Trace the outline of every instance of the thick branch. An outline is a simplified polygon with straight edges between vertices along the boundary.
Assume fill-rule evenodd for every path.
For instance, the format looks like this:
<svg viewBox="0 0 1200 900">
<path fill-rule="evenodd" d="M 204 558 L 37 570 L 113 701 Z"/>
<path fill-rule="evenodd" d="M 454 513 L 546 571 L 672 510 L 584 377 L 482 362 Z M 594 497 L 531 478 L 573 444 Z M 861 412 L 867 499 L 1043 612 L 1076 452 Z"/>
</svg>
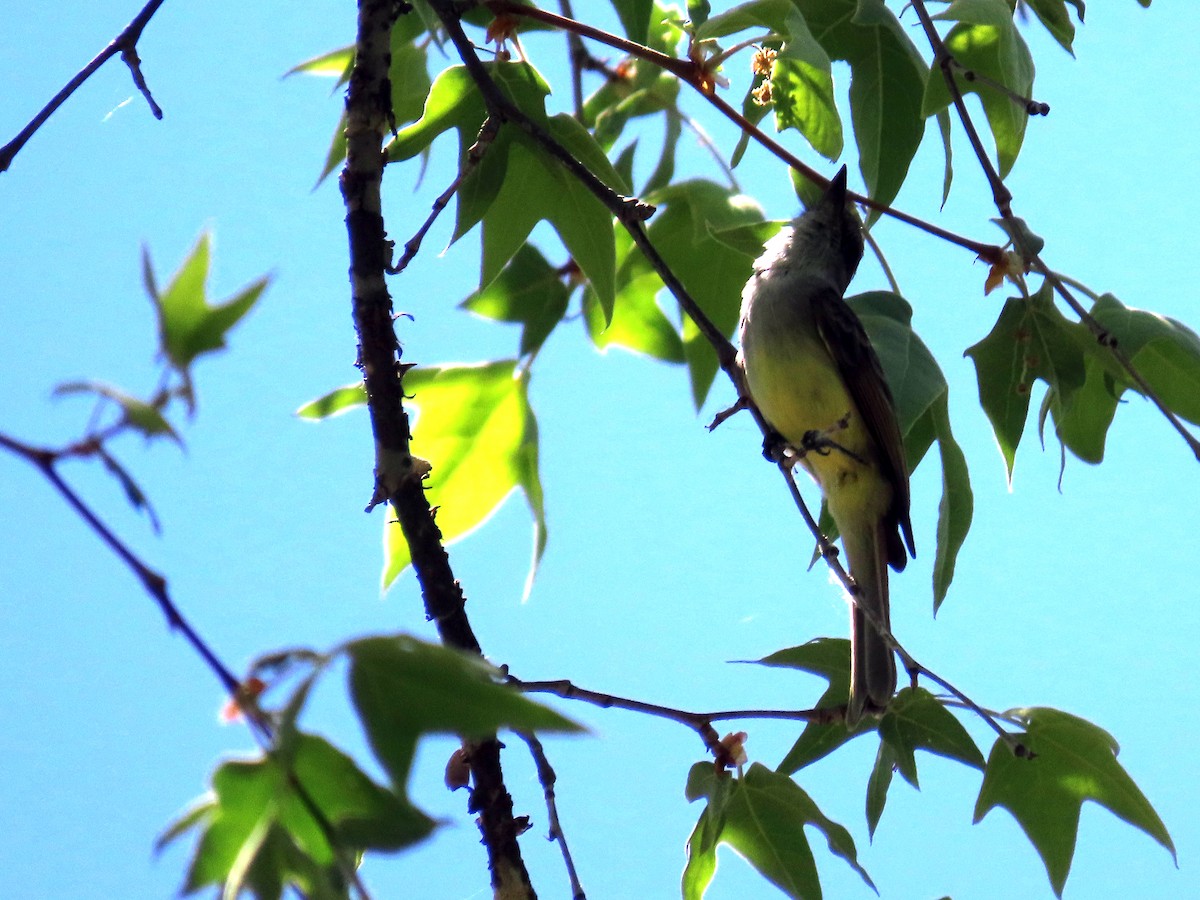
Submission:
<svg viewBox="0 0 1200 900">
<path fill-rule="evenodd" d="M 394 330 L 392 301 L 385 280 L 390 254 L 381 208 L 381 186 L 384 164 L 383 137 L 394 125 L 390 101 L 390 34 L 396 8 L 392 3 L 360 0 L 355 62 L 347 93 L 347 157 L 341 180 L 349 239 L 353 316 L 359 342 L 359 365 L 363 373 L 376 449 L 374 488 L 370 508 L 387 500 L 392 505 L 409 548 L 428 617 L 434 621 L 444 644 L 478 654 L 482 652 L 465 613 L 463 592 L 455 578 L 421 482 L 429 466 L 411 455 L 409 421 L 404 408 L 400 349 Z M 496 896 L 534 897 L 516 838 L 526 827 L 514 818 L 499 759 L 501 745 L 494 737 L 468 745 L 474 783 L 470 809 L 478 813 Z"/>
</svg>

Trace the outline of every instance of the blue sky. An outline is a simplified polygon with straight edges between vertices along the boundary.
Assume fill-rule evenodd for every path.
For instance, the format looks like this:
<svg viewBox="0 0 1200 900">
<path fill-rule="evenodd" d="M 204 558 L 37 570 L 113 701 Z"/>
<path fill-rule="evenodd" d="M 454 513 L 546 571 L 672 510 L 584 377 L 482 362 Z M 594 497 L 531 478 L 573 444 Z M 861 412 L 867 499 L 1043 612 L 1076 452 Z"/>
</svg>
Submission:
<svg viewBox="0 0 1200 900">
<path fill-rule="evenodd" d="M 216 235 L 212 295 L 224 297 L 266 271 L 275 277 L 262 304 L 232 336 L 230 352 L 199 364 L 199 416 L 186 430 L 187 453 L 128 439 L 115 448 L 156 503 L 164 533 L 157 538 L 102 474 L 77 464 L 65 472 L 130 545 L 167 577 L 180 608 L 235 670 L 265 651 L 399 629 L 430 638 L 411 574 L 379 598 L 381 513 L 366 515 L 373 447 L 364 414 L 312 426 L 292 416 L 300 404 L 355 377 L 342 206 L 333 182 L 312 191 L 340 107 L 327 81 L 279 78 L 293 64 L 351 40 L 354 17 L 347 3 L 245 4 L 165 4 L 138 47 L 165 120 L 153 120 L 120 64 L 107 65 L 39 132 L 0 180 L 0 431 L 48 446 L 77 436 L 90 411 L 84 400 L 49 400 L 53 384 L 93 376 L 146 394 L 154 387 L 154 316 L 139 279 L 143 243 L 166 278 L 204 228 Z M 1085 807 L 1067 896 L 1174 898 L 1194 890 L 1200 789 L 1186 766 L 1195 759 L 1196 533 L 1200 467 L 1151 406 L 1133 398 L 1119 410 L 1102 467 L 1070 460 L 1059 492 L 1057 446 L 1042 452 L 1028 428 L 1010 492 L 962 350 L 990 330 L 1001 296 L 982 296 L 983 265 L 887 221 L 876 231 L 950 384 L 955 433 L 966 450 L 976 496 L 975 521 L 946 604 L 932 620 L 930 580 L 940 473 L 932 457 L 914 477 L 914 520 L 919 557 L 892 585 L 895 632 L 915 656 L 990 707 L 1052 705 L 1096 721 L 1122 742 L 1121 761 L 1158 810 L 1179 848 L 1180 869 L 1153 841 L 1094 806 Z M 554 334 L 533 372 L 551 541 L 530 600 L 521 604 L 531 526 L 519 498 L 451 552 L 485 650 L 525 678 L 569 678 L 582 686 L 688 708 L 806 706 L 821 692 L 816 679 L 728 663 L 846 630 L 846 604 L 820 568 L 805 572 L 811 543 L 745 419 L 708 434 L 702 426 L 733 393 L 720 384 L 702 415 L 693 414 L 684 372 L 623 353 L 595 354 L 577 327 Z M 0 456 L 0 714 L 0 884 L 6 897 L 171 896 L 187 861 L 182 846 L 152 859 L 154 835 L 203 788 L 215 761 L 252 748 L 245 731 L 218 723 L 221 689 L 128 574 L 29 466 Z M 1131 0 L 1091 6 L 1073 59 L 1037 35 L 1038 96 L 1053 112 L 1032 124 L 1010 182 L 1016 209 L 1046 239 L 1050 264 L 1126 302 L 1200 325 L 1195 240 L 1197 111 L 1192 42 L 1200 16 L 1189 3 L 1144 9 Z M 676 896 L 685 839 L 699 811 L 683 801 L 684 775 L 704 749 L 689 731 L 627 713 L 566 706 L 594 736 L 548 741 L 563 816 L 589 896 Z M 922 792 L 897 782 L 872 846 L 861 813 L 875 742 L 864 739 L 802 774 L 801 784 L 858 840 L 861 859 L 887 897 L 1051 897 L 1040 860 L 1002 810 L 970 825 L 979 776 L 946 760 L 922 758 Z M 476 236 L 444 253 L 450 220 L 437 224 L 416 264 L 392 284 L 410 362 L 478 361 L 512 355 L 518 335 L 453 309 L 474 285 Z M 109 4 L 6 17 L 0 131 L 5 141 L 137 11 Z M 375 896 L 486 897 L 483 853 L 463 798 L 440 786 L 450 741 L 429 741 L 420 754 L 412 791 L 421 808 L 451 823 L 423 848 L 365 868 Z M 960 141 L 954 195 L 939 215 L 940 148 L 933 134 L 898 205 L 957 230 L 994 241 L 986 191 Z M 523 844 L 544 897 L 567 892 L 531 766 L 516 747 L 508 756 L 509 785 L 536 827 Z M 408 172 L 390 172 L 385 212 L 393 238 L 407 239 L 448 180 L 453 145 L 443 142 L 415 195 Z M 359 753 L 363 749 L 337 674 L 319 692 L 306 724 Z M 775 218 L 795 214 L 778 165 L 750 153 L 737 175 Z M 812 836 L 828 897 L 871 897 L 871 893 Z M 710 898 L 773 895 L 727 852 Z M 750 758 L 773 764 L 794 737 L 787 725 L 752 724 Z M 688 165 L 700 176 L 720 178 L 686 134 Z M 541 44 L 539 64 L 556 73 L 563 51 Z M 864 265 L 854 290 L 881 286 L 879 271 Z M 712 127 L 718 146 L 733 147 L 729 130 Z"/>
</svg>

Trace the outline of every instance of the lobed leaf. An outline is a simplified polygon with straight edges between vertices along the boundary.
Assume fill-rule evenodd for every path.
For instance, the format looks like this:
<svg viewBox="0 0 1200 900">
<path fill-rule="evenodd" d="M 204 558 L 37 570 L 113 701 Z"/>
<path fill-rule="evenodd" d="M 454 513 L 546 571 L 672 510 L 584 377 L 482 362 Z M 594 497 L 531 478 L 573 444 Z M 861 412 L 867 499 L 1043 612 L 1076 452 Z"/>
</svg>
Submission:
<svg viewBox="0 0 1200 900">
<path fill-rule="evenodd" d="M 211 252 L 211 237 L 206 231 L 200 237 L 165 289 L 159 292 L 153 275 L 148 251 L 143 250 L 143 267 L 146 285 L 157 314 L 159 330 L 160 350 L 170 366 L 178 371 L 190 383 L 190 366 L 201 355 L 224 348 L 226 334 L 256 303 L 269 282 L 269 278 L 260 278 L 222 303 L 210 306 L 207 296 L 207 281 L 209 273 Z"/>
<path fill-rule="evenodd" d="M 523 357 L 537 353 L 550 333 L 565 316 L 571 291 L 561 272 L 552 267 L 539 250 L 530 243 L 521 246 L 498 276 L 485 288 L 474 293 L 461 303 L 460 307 L 484 318 L 523 325 L 518 353 Z"/>
<path fill-rule="evenodd" d="M 773 653 L 758 661 L 761 665 L 799 669 L 825 678 L 829 685 L 814 705 L 817 710 L 845 706 L 848 700 L 850 683 L 850 645 L 847 639 L 817 638 L 802 645 Z M 808 722 L 795 743 L 778 766 L 778 771 L 788 775 L 824 757 L 843 744 L 862 734 L 874 730 L 874 722 L 864 719 L 852 731 L 841 721 L 825 723 Z"/>
<path fill-rule="evenodd" d="M 1086 372 L 1079 341 L 1081 325 L 1068 321 L 1054 306 L 1049 285 L 1044 285 L 1035 295 L 1027 298 L 1009 298 L 989 335 L 964 352 L 975 364 L 981 404 L 991 423 L 1011 482 L 1016 449 L 1024 429 L 1033 382 L 1041 379 L 1066 402 L 1084 385 Z"/>
<path fill-rule="evenodd" d="M 693 863 L 692 845 L 689 840 L 689 863 L 684 875 L 684 897 L 701 897 L 715 866 L 715 845 L 725 843 L 748 861 L 761 875 L 792 898 L 821 898 L 822 892 L 813 854 L 804 827 L 813 826 L 825 836 L 829 850 L 848 864 L 874 890 L 873 882 L 859 863 L 853 838 L 845 828 L 826 817 L 807 793 L 789 777 L 755 762 L 737 779 L 727 772 L 717 772 L 711 763 L 697 763 L 688 775 L 688 798 L 711 797 L 692 836 L 700 838 Z"/>
<path fill-rule="evenodd" d="M 998 739 L 991 750 L 973 819 L 977 823 L 994 808 L 1004 808 L 1012 814 L 1041 857 L 1055 894 L 1061 896 L 1071 865 L 1078 832 L 1080 810 L 1084 801 L 1095 801 L 1120 818 L 1147 833 L 1175 857 L 1174 844 L 1155 810 L 1117 760 L 1118 748 L 1111 735 L 1088 721 L 1048 707 L 1009 711 L 1025 723 L 1025 732 L 1015 737 L 1035 755 L 1030 759 L 1018 758 L 1005 741 Z"/>
<path fill-rule="evenodd" d="M 350 659 L 349 682 L 351 697 L 372 748 L 399 792 L 405 786 L 418 738 L 429 733 L 457 734 L 467 738 L 483 738 L 503 727 L 524 731 L 581 732 L 580 726 L 501 683 L 499 672 L 479 657 L 400 635 L 391 637 L 370 637 L 350 642 L 343 649 Z"/>
<path fill-rule="evenodd" d="M 428 837 L 435 823 L 410 804 L 405 796 L 379 787 L 359 769 L 349 757 L 322 738 L 297 733 L 285 758 L 272 752 L 256 759 L 225 762 L 212 775 L 212 793 L 186 812 L 162 834 L 157 844 L 160 849 L 190 831 L 201 831 L 183 888 L 189 894 L 208 886 L 222 886 L 226 896 L 236 896 L 245 887 L 259 897 L 279 898 L 288 885 L 307 896 L 328 897 L 344 895 L 338 855 L 346 865 L 363 849 L 398 850 Z M 336 846 L 331 845 L 327 834 L 311 813 L 314 806 L 333 830 Z"/>
<path fill-rule="evenodd" d="M 410 403 L 419 413 L 413 428 L 413 452 L 432 463 L 427 495 L 432 506 L 438 507 L 437 524 L 447 545 L 480 527 L 518 486 L 524 492 L 534 518 L 534 556 L 530 574 L 531 580 L 545 547 L 546 535 L 544 505 L 537 464 L 538 453 L 537 424 L 528 400 L 529 372 L 517 370 L 515 361 L 509 360 L 473 366 L 463 365 L 412 369 L 404 377 L 405 388 L 413 395 Z M 408 545 L 397 522 L 385 525 L 385 564 L 382 584 L 386 590 L 411 561 Z"/>
<path fill-rule="evenodd" d="M 954 0 L 947 9 L 932 18 L 957 22 L 944 37 L 945 47 L 962 66 L 1001 85 L 1018 98 L 1031 99 L 1035 69 L 1029 49 L 1013 21 L 1012 9 L 1006 0 Z M 980 80 L 967 81 L 959 72 L 953 72 L 958 88 L 963 94 L 976 93 L 979 97 L 995 141 L 1000 178 L 1006 177 L 1019 154 L 1029 116 L 1022 102 Z M 930 72 L 925 87 L 922 109 L 925 116 L 939 112 L 951 104 L 951 96 L 941 69 Z"/>
</svg>

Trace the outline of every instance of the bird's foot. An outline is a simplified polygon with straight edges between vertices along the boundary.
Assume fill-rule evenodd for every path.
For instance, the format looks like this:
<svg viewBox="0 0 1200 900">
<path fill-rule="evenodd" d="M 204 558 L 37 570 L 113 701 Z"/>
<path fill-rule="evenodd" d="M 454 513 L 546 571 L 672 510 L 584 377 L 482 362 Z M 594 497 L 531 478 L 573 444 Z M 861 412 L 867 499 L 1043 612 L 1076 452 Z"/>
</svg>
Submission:
<svg viewBox="0 0 1200 900">
<path fill-rule="evenodd" d="M 769 461 L 778 465 L 785 465 L 793 466 L 798 462 L 800 455 L 795 447 L 788 442 L 779 432 L 770 429 L 764 437 L 763 446 L 763 456 Z"/>
<path fill-rule="evenodd" d="M 827 456 L 834 450 L 844 454 L 862 465 L 866 465 L 866 461 L 862 457 L 836 441 L 830 436 L 849 427 L 850 413 L 848 413 L 830 427 L 822 431 L 812 430 L 805 432 L 802 438 L 799 450 L 801 456 L 813 451 L 822 456 Z"/>
</svg>

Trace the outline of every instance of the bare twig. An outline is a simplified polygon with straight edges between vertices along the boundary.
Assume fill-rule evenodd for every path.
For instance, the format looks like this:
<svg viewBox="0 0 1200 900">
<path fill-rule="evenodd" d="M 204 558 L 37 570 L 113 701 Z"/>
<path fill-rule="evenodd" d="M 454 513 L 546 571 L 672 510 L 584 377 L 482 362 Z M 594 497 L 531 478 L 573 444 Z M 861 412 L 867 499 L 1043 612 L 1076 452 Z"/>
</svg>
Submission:
<svg viewBox="0 0 1200 900">
<path fill-rule="evenodd" d="M 165 578 L 142 561 L 100 518 L 66 482 L 57 471 L 58 463 L 72 455 L 71 450 L 59 451 L 35 447 L 0 433 L 0 446 L 35 466 L 79 516 L 132 572 L 166 617 L 169 628 L 180 633 L 215 675 L 228 695 L 236 701 L 240 695 L 241 682 L 208 645 L 172 601 Z M 289 770 L 287 775 L 297 797 L 312 817 L 331 848 L 348 883 L 355 886 L 363 900 L 370 900 L 370 895 L 358 875 L 355 865 L 341 844 L 333 825 L 295 774 Z M 265 753 L 269 753 L 275 728 L 268 717 L 253 710 L 246 710 L 251 732 Z"/>
<path fill-rule="evenodd" d="M 1050 105 L 1044 102 L 1020 95 L 1006 86 L 984 74 L 965 66 L 951 55 L 948 60 L 950 66 L 961 73 L 964 80 L 968 82 L 977 82 L 1007 97 L 1010 101 L 1019 106 L 1030 116 L 1048 116 L 1050 111 Z"/>
<path fill-rule="evenodd" d="M 580 37 L 576 34 L 567 31 L 566 38 L 569 52 L 573 102 L 574 106 L 574 116 L 578 121 L 583 121 L 583 98 L 582 73 L 589 55 Z M 569 0 L 560 0 L 560 8 L 564 17 L 574 20 L 574 14 Z"/>
<path fill-rule="evenodd" d="M 606 709 L 615 708 L 648 715 L 678 723 L 696 731 L 709 751 L 716 755 L 720 754 L 720 738 L 710 723 L 720 721 L 755 719 L 782 720 L 825 723 L 842 720 L 843 710 L 837 707 L 796 710 L 748 709 L 694 712 L 605 693 L 578 687 L 569 680 L 525 681 L 508 674 L 507 682 L 522 693 L 545 693 L 565 699 L 583 702 Z"/>
<path fill-rule="evenodd" d="M 13 139 L 0 149 L 0 172 L 7 171 L 15 157 L 31 137 L 74 92 L 79 87 L 111 58 L 119 54 L 130 70 L 135 85 L 145 98 L 155 118 L 162 119 L 163 112 L 153 98 L 142 73 L 136 47 L 143 30 L 165 0 L 150 0 L 131 22 L 95 57 L 74 76 L 33 118 Z"/>
<path fill-rule="evenodd" d="M 542 786 L 546 804 L 549 822 L 548 839 L 558 843 L 569 878 L 572 894 L 572 900 L 586 900 L 586 895 L 578 875 L 558 814 L 555 786 L 557 777 L 545 753 L 544 747 L 534 733 L 517 732 L 527 745 L 535 762 L 539 782 Z"/>
<path fill-rule="evenodd" d="M 404 253 L 398 262 L 387 267 L 388 274 L 400 274 L 418 253 L 424 237 L 466 179 L 479 164 L 499 130 L 499 122 L 490 116 L 485 120 L 473 145 L 468 150 L 466 162 L 448 187 L 434 202 L 430 213 L 425 222 L 405 245 Z"/>
</svg>

